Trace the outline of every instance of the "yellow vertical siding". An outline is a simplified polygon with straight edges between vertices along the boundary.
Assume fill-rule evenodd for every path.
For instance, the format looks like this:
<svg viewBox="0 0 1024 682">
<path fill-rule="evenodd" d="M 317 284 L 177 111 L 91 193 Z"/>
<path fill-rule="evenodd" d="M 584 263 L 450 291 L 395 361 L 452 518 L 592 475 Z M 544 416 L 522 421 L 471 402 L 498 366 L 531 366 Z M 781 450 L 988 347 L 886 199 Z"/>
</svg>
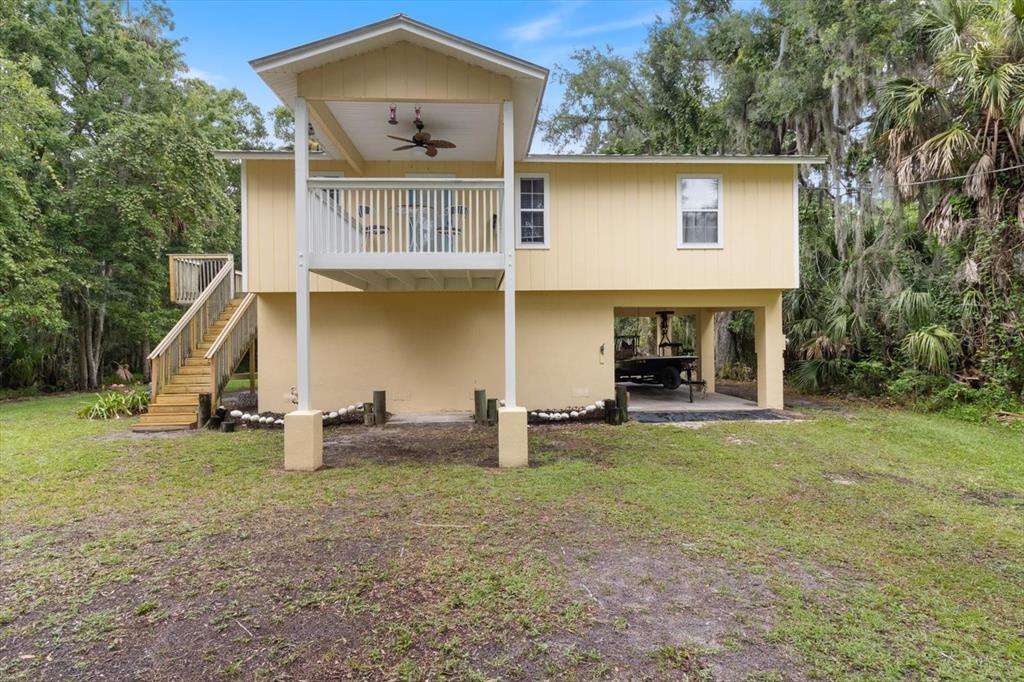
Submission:
<svg viewBox="0 0 1024 682">
<path fill-rule="evenodd" d="M 249 257 L 248 271 L 249 289 L 254 292 L 295 291 L 294 190 L 294 163 L 283 160 L 250 160 L 245 162 L 247 182 L 248 251 Z M 449 162 L 367 161 L 364 166 L 364 175 L 368 177 L 402 177 L 409 173 L 452 174 L 462 177 L 492 177 L 494 172 L 493 164 L 488 162 Z M 356 291 L 353 288 L 314 273 L 311 278 L 311 292 L 345 291 Z M 356 177 L 354 170 L 343 161 L 311 161 L 311 170 L 342 171 L 348 177 Z"/>
<path fill-rule="evenodd" d="M 788 165 L 554 164 L 520 163 L 516 172 L 546 172 L 550 181 L 549 249 L 524 249 L 517 252 L 517 287 L 521 290 L 782 289 L 791 287 L 795 279 L 792 170 Z M 294 291 L 294 240 L 293 163 L 278 161 L 247 161 L 248 195 L 249 283 L 252 291 Z M 720 249 L 677 249 L 676 179 L 678 173 L 722 175 L 724 247 Z M 490 162 L 445 162 L 367 161 L 363 173 L 369 177 L 401 177 L 409 173 L 453 174 L 460 177 L 492 177 L 495 169 Z M 348 286 L 314 275 L 312 291 L 351 291 Z M 352 169 L 342 162 L 314 161 L 313 170 L 340 170 L 353 177 Z"/>
<path fill-rule="evenodd" d="M 547 173 L 550 184 L 550 249 L 519 250 L 517 286 L 521 290 L 719 289 L 790 288 L 794 279 L 792 168 L 786 165 L 726 164 L 719 165 L 531 163 L 517 164 L 517 173 Z M 724 245 L 721 249 L 677 249 L 677 174 L 714 174 L 722 176 Z"/>
<path fill-rule="evenodd" d="M 403 41 L 342 60 L 330 63 L 299 74 L 298 83 L 299 94 L 312 99 L 341 100 L 400 100 L 478 102 L 494 102 L 510 99 L 513 87 L 509 78 L 432 50 Z"/>
</svg>

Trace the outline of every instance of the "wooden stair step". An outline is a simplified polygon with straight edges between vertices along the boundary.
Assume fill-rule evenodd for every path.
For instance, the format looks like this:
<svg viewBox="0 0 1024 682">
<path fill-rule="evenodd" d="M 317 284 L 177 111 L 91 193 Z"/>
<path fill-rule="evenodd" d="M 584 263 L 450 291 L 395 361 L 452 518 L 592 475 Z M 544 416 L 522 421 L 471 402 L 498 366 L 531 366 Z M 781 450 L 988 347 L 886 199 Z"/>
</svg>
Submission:
<svg viewBox="0 0 1024 682">
<path fill-rule="evenodd" d="M 204 365 L 187 365 L 182 367 L 175 376 L 196 375 L 205 376 L 209 376 L 209 364 Z"/>
<path fill-rule="evenodd" d="M 197 425 L 197 418 L 195 414 L 187 415 L 183 415 L 171 414 L 167 415 L 161 414 L 147 414 L 140 416 L 139 426 L 172 426 L 191 427 Z"/>
<path fill-rule="evenodd" d="M 166 394 L 180 394 L 193 395 L 198 401 L 198 394 L 208 392 L 208 387 L 204 386 L 197 388 L 203 389 L 198 391 L 196 386 L 177 384 L 169 384 L 161 391 L 161 395 Z"/>
<path fill-rule="evenodd" d="M 181 380 L 183 381 L 174 381 L 166 386 L 169 388 L 173 387 L 180 389 L 184 388 L 189 389 L 194 393 L 201 393 L 209 391 L 209 382 L 204 382 L 192 381 L 192 382 Z M 176 393 L 180 393 L 183 391 L 173 391 Z"/>
<path fill-rule="evenodd" d="M 191 406 L 198 406 L 198 396 L 190 394 L 171 394 L 161 393 L 150 404 L 150 406 L 156 405 Z"/>
<path fill-rule="evenodd" d="M 186 359 L 184 366 L 189 367 L 203 367 L 208 368 L 210 365 L 212 361 L 208 360 L 201 356 L 193 356 Z"/>
<path fill-rule="evenodd" d="M 198 403 L 190 405 L 162 404 L 150 403 L 147 414 L 154 415 L 175 415 L 195 417 L 198 407 Z"/>
</svg>

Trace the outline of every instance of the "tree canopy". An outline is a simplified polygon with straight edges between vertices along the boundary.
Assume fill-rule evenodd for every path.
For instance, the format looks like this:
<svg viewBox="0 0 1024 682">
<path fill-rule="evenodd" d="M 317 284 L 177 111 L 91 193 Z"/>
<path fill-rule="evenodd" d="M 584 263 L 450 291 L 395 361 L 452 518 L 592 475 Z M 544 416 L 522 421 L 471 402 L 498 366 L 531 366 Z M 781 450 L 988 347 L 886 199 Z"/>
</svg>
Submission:
<svg viewBox="0 0 1024 682">
<path fill-rule="evenodd" d="M 3 143 L 0 149 L 0 351 L 0 376 L 5 385 L 41 384 L 58 387 L 96 388 L 113 362 L 126 361 L 144 373 L 149 346 L 165 332 L 180 313 L 166 301 L 166 253 L 174 251 L 238 252 L 238 171 L 211 155 L 217 147 L 256 148 L 269 144 L 263 114 L 237 89 L 222 90 L 187 76 L 178 43 L 165 37 L 171 25 L 171 13 L 161 2 L 115 4 L 98 0 L 52 3 L 35 0 L 0 0 L 0 123 Z"/>
<path fill-rule="evenodd" d="M 977 387 L 1021 400 L 1024 379 L 1024 0 L 767 0 L 753 7 L 722 0 L 676 0 L 671 13 L 651 26 L 644 48 L 629 56 L 596 47 L 579 51 L 556 76 L 565 86 L 564 101 L 541 125 L 545 140 L 556 148 L 602 153 L 691 154 L 821 154 L 828 163 L 801 171 L 801 287 L 786 294 L 787 361 L 794 379 L 805 388 L 881 392 L 887 385 Z M 118 360 L 145 372 L 144 356 L 179 315 L 165 299 L 166 253 L 173 251 L 238 251 L 238 169 L 213 157 L 213 148 L 267 148 L 272 137 L 291 145 L 293 122 L 286 108 L 264 114 L 237 89 L 220 89 L 187 75 L 179 44 L 168 37 L 172 12 L 162 2 L 0 0 L 0 384 L 94 388 Z M 750 322 L 739 316 L 727 326 L 738 339 L 749 337 Z"/>
<path fill-rule="evenodd" d="M 912 371 L 956 377 L 963 386 L 985 385 L 1020 397 L 1024 387 L 1024 173 L 1024 2 L 1017 0 L 829 0 L 767 0 L 754 8 L 734 6 L 726 0 L 677 0 L 671 13 L 651 27 L 645 48 L 630 56 L 594 49 L 579 51 L 557 77 L 567 86 L 564 102 L 544 123 L 545 140 L 555 146 L 590 152 L 820 154 L 829 158 L 824 168 L 804 170 L 801 177 L 801 287 L 785 296 L 789 367 L 804 388 L 847 388 L 876 394 L 885 381 L 915 382 Z"/>
</svg>

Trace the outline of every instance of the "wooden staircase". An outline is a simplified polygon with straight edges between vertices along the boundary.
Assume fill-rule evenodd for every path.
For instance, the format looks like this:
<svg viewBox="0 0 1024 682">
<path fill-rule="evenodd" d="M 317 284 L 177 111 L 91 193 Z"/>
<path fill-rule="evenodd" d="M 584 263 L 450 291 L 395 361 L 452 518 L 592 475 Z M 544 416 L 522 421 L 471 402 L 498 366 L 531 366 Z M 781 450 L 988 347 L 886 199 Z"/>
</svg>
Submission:
<svg viewBox="0 0 1024 682">
<path fill-rule="evenodd" d="M 184 364 L 174 373 L 169 382 L 161 385 L 157 394 L 152 399 L 147 413 L 143 414 L 134 431 L 148 431 L 190 429 L 197 426 L 200 393 L 215 393 L 210 360 L 204 357 L 243 301 L 243 297 L 237 295 L 226 304 L 216 320 L 209 328 L 191 356 L 184 360 Z"/>
</svg>

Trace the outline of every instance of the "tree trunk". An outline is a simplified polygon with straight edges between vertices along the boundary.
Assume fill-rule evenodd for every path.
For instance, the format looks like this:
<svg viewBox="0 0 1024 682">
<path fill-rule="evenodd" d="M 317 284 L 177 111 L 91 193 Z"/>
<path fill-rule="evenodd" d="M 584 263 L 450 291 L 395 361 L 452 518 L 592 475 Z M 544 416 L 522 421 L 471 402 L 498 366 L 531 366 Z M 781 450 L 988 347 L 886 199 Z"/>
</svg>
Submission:
<svg viewBox="0 0 1024 682">
<path fill-rule="evenodd" d="M 95 388 L 95 384 L 92 380 L 93 373 L 92 368 L 93 355 L 92 346 L 93 339 L 92 330 L 92 311 L 87 301 L 83 298 L 80 320 L 80 342 L 82 350 L 82 355 L 84 371 L 83 379 L 84 377 L 83 388 L 88 389 Z"/>
<path fill-rule="evenodd" d="M 77 387 L 82 390 L 88 389 L 88 365 L 86 343 L 86 339 L 87 335 L 82 312 L 80 309 L 79 314 L 79 320 L 78 367 L 79 371 Z"/>
<path fill-rule="evenodd" d="M 102 365 L 102 345 L 105 321 L 105 305 L 101 305 L 94 316 L 93 334 L 91 346 L 90 371 L 91 386 L 95 388 L 100 385 L 100 372 Z"/>
<path fill-rule="evenodd" d="M 105 304 L 94 310 L 87 297 L 83 297 L 80 303 L 79 322 L 79 343 L 80 377 L 83 389 L 93 389 L 99 386 L 102 355 L 102 346 L 105 322 Z"/>
<path fill-rule="evenodd" d="M 148 336 L 143 339 L 141 347 L 141 364 L 143 379 L 144 383 L 151 383 L 151 365 L 148 359 L 148 357 L 151 352 L 151 343 Z"/>
<path fill-rule="evenodd" d="M 833 194 L 832 199 L 833 217 L 834 225 L 833 225 L 837 254 L 840 259 L 846 259 L 846 231 L 842 213 L 842 189 L 840 163 L 842 156 L 841 150 L 836 150 L 831 156 L 831 181 Z"/>
<path fill-rule="evenodd" d="M 734 313 L 730 311 L 716 313 L 715 318 L 715 364 L 716 372 L 720 371 L 725 364 L 732 363 L 736 361 L 737 352 L 733 335 L 728 328 L 728 324 L 732 320 Z"/>
</svg>

